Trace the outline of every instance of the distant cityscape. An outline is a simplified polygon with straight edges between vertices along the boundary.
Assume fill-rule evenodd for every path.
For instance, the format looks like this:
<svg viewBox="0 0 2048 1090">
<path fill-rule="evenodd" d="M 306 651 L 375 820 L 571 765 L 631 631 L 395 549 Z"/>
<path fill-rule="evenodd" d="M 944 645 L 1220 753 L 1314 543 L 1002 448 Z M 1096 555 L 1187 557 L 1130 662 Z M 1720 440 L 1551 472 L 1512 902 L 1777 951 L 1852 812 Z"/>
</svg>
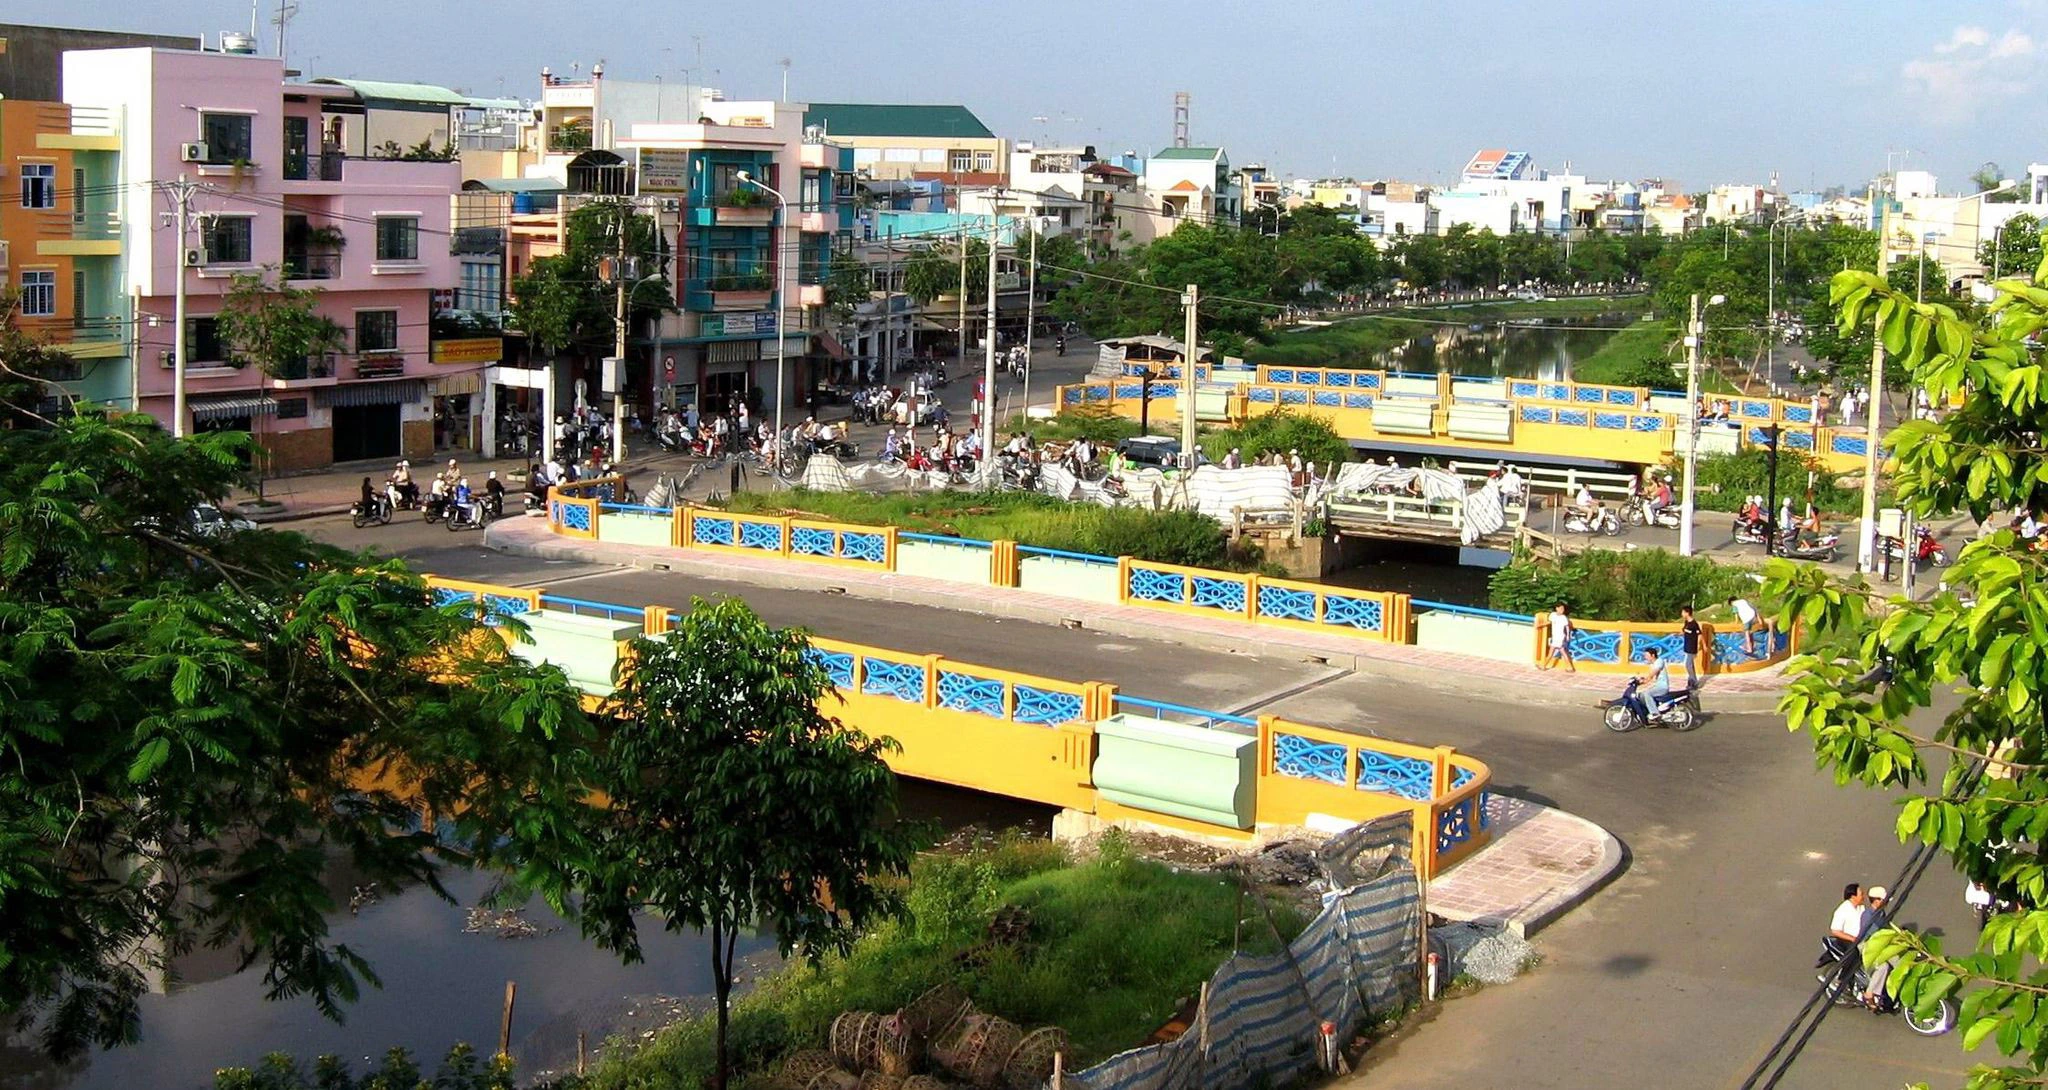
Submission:
<svg viewBox="0 0 2048 1090">
<path fill-rule="evenodd" d="M 991 239 L 997 247 L 996 307 L 1003 313 L 1031 305 L 1013 248 L 1028 234 L 1069 237 L 1091 258 L 1129 252 L 1190 223 L 1252 229 L 1307 204 L 1330 210 L 1381 246 L 1458 231 L 1582 238 L 1591 232 L 1684 234 L 1729 224 L 1875 224 L 1902 215 L 1913 237 L 1889 243 L 1936 260 L 1957 283 L 1987 275 L 1977 255 L 2011 217 L 2048 205 L 2048 164 L 2032 164 L 1992 203 L 1923 171 L 1896 170 L 1858 190 L 1786 191 L 1774 177 L 1694 191 L 1671 178 L 1601 179 L 1542 165 L 1541 152 L 1505 147 L 1476 150 L 1448 186 L 1395 179 L 1285 178 L 1197 139 L 1188 98 L 1172 103 L 1172 136 L 1149 154 L 1038 144 L 993 132 L 967 104 L 733 101 L 715 87 L 613 78 L 598 64 L 541 69 L 529 94 L 481 98 L 434 85 L 296 72 L 243 33 L 199 38 L 3 25 L 8 74 L 0 82 L 0 163 L 18 180 L 19 200 L 0 204 L 0 268 L 18 299 L 17 321 L 69 357 L 51 402 L 75 398 L 142 410 L 182 428 L 253 431 L 277 472 L 462 450 L 493 456 L 521 451 L 517 422 L 551 418 L 609 393 L 601 353 L 540 344 L 506 322 L 515 284 L 541 260 L 565 252 L 567 217 L 592 203 L 622 204 L 651 222 L 655 246 L 623 268 L 673 288 L 667 307 L 624 323 L 623 396 L 635 409 L 746 398 L 791 405 L 855 361 L 914 358 L 956 343 L 987 306 L 979 299 L 913 300 L 905 290 L 912 259 L 923 251 Z M 227 349 L 219 322 L 224 300 L 253 275 L 282 288 L 318 290 L 316 310 L 340 327 L 335 347 L 282 367 L 248 368 Z M 836 268 L 861 265 L 861 299 L 827 300 Z"/>
</svg>

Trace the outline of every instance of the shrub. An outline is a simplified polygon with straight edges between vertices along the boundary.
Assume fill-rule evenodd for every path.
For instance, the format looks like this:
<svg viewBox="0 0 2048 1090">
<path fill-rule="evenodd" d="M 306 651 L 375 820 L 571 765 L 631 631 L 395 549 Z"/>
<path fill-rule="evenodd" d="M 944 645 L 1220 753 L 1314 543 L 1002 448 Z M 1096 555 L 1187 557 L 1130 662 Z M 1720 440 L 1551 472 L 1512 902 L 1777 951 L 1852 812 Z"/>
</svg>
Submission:
<svg viewBox="0 0 2048 1090">
<path fill-rule="evenodd" d="M 1014 416 L 1002 426 L 1002 435 L 1029 433 L 1038 441 L 1086 438 L 1097 444 L 1110 445 L 1121 439 L 1136 436 L 1140 429 L 1137 421 L 1113 414 L 1104 404 L 1086 403 L 1065 410 L 1049 420 L 1031 420 L 1021 415 Z"/>
<path fill-rule="evenodd" d="M 1156 512 L 1127 508 L 1107 509 L 1087 536 L 1090 548 L 1084 550 L 1107 556 L 1129 555 L 1156 562 L 1196 567 L 1221 567 L 1227 561 L 1229 552 L 1218 522 L 1196 511 L 1178 510 Z"/>
<path fill-rule="evenodd" d="M 1701 455 L 1696 466 L 1695 506 L 1701 510 L 1738 511 L 1746 495 L 1771 495 L 1768 451 L 1751 446 L 1731 455 Z M 1776 496 L 1793 498 L 1795 510 L 1801 509 L 1810 486 L 1818 510 L 1849 514 L 1860 510 L 1861 492 L 1837 486 L 1836 478 L 1801 451 L 1780 449 L 1778 459 Z M 1682 462 L 1674 461 L 1672 468 L 1673 480 L 1681 478 Z"/>
<path fill-rule="evenodd" d="M 1715 563 L 1703 557 L 1683 557 L 1662 550 L 1648 549 L 1625 553 L 1597 550 L 1572 555 L 1557 563 L 1523 554 L 1489 579 L 1489 598 L 1492 609 L 1529 614 L 1543 613 L 1563 601 L 1575 616 L 1588 620 L 1673 621 L 1685 604 L 1705 609 L 1753 586 L 1748 569 Z"/>
<path fill-rule="evenodd" d="M 1212 431 L 1202 438 L 1201 447 L 1211 461 L 1220 462 L 1225 454 L 1234 447 L 1240 450 L 1241 456 L 1248 462 L 1268 452 L 1286 453 L 1298 449 L 1304 460 L 1318 464 L 1341 463 L 1351 460 L 1351 446 L 1323 416 L 1284 409 L 1251 417 L 1241 426 Z"/>
</svg>

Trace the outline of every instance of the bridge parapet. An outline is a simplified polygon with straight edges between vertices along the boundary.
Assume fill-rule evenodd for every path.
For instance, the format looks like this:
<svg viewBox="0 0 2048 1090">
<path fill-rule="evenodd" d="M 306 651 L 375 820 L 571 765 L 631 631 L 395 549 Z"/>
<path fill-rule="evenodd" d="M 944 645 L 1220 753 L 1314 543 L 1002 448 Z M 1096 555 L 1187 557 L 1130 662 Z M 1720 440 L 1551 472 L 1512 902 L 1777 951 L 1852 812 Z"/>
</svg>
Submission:
<svg viewBox="0 0 2048 1090">
<path fill-rule="evenodd" d="M 810 658 L 832 679 L 837 695 L 829 712 L 854 729 L 899 743 L 888 762 L 899 774 L 1096 814 L 1108 820 L 1129 819 L 1218 839 L 1248 840 L 1285 826 L 1335 828 L 1402 811 L 1410 814 L 1418 869 L 1427 879 L 1486 841 L 1482 800 L 1491 778 L 1486 765 L 1449 747 L 1423 747 L 1263 716 L 1256 719 L 1123 696 L 1108 682 L 1055 679 L 961 662 L 941 655 L 913 653 L 812 636 Z M 443 606 L 464 605 L 523 659 L 559 665 L 586 693 L 586 707 L 601 711 L 619 670 L 628 668 L 632 638 L 665 633 L 679 618 L 667 607 L 621 605 L 429 576 L 429 596 Z M 1100 764 L 1102 738 L 1110 734 L 1126 751 L 1109 765 Z M 1113 787 L 1096 781 L 1097 767 L 1107 770 Z M 1181 774 L 1157 775 L 1169 765 Z"/>
</svg>

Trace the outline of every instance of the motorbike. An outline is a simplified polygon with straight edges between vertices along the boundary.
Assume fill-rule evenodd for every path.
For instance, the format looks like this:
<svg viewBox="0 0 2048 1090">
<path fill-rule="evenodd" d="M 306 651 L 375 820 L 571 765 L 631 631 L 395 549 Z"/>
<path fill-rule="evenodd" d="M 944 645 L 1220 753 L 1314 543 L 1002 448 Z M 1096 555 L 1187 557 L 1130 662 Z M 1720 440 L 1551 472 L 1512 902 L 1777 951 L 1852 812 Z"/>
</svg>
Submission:
<svg viewBox="0 0 2048 1090">
<path fill-rule="evenodd" d="M 447 505 L 446 526 L 452 532 L 468 529 L 481 529 L 487 526 L 494 518 L 491 504 L 482 497 L 478 497 L 468 506 L 455 504 L 451 502 Z"/>
<path fill-rule="evenodd" d="M 1768 524 L 1763 518 L 1746 519 L 1738 515 L 1732 522 L 1731 533 L 1736 542 L 1747 544 L 1764 544 L 1767 538 Z"/>
<path fill-rule="evenodd" d="M 1630 497 L 1623 510 L 1623 517 L 1631 525 L 1647 525 L 1653 522 L 1650 512 L 1650 505 L 1645 497 Z M 1666 506 L 1658 511 L 1654 518 L 1654 525 L 1675 529 L 1681 527 L 1681 511 L 1675 506 Z"/>
<path fill-rule="evenodd" d="M 1916 564 L 1929 563 L 1936 567 L 1945 567 L 1949 561 L 1948 553 L 1931 531 L 1926 526 L 1922 525 L 1915 528 L 1916 547 L 1914 557 Z M 1898 538 L 1886 537 L 1883 541 L 1885 555 L 1894 562 L 1904 558 L 1903 545 Z"/>
<path fill-rule="evenodd" d="M 1624 531 L 1621 519 L 1610 509 L 1603 507 L 1594 511 L 1590 516 L 1574 508 L 1567 513 L 1563 525 L 1566 532 L 1584 534 L 1599 533 L 1608 536 L 1618 536 Z"/>
<path fill-rule="evenodd" d="M 1778 555 L 1788 559 L 1827 563 L 1836 560 L 1840 539 L 1839 534 L 1829 532 L 1817 535 L 1803 534 L 1795 529 L 1782 535 L 1779 544 Z"/>
<path fill-rule="evenodd" d="M 1821 956 L 1816 960 L 1817 980 L 1826 986 L 1830 1002 L 1838 1006 L 1863 1008 L 1862 993 L 1869 985 L 1869 973 L 1859 957 L 1852 967 L 1843 968 L 1841 951 L 1838 945 L 1823 939 Z M 1875 1014 L 1899 1014 L 1912 1031 L 1923 1036 L 1941 1036 L 1955 1027 L 1957 1019 L 1957 1008 L 1953 997 L 1944 996 L 1924 1015 L 1899 1003 L 1893 996 L 1880 994 Z"/>
<path fill-rule="evenodd" d="M 1695 729 L 1699 724 L 1699 716 L 1691 689 L 1674 689 L 1661 701 L 1651 702 L 1649 720 L 1645 721 L 1632 704 L 1640 689 L 1641 679 L 1632 677 L 1619 697 L 1603 703 L 1603 723 L 1611 732 L 1624 733 L 1649 725 L 1667 726 L 1681 733 Z"/>
<path fill-rule="evenodd" d="M 389 497 L 384 495 L 375 495 L 367 505 L 360 499 L 351 505 L 350 511 L 354 527 L 361 528 L 371 524 L 388 525 L 391 521 L 393 513 L 393 506 Z"/>
<path fill-rule="evenodd" d="M 1055 340 L 1057 354 L 1063 357 L 1066 353 L 1066 340 L 1064 336 L 1060 336 Z"/>
<path fill-rule="evenodd" d="M 442 521 L 448 513 L 449 502 L 447 498 L 429 494 L 422 497 L 421 508 L 425 522 L 432 524 Z"/>
</svg>

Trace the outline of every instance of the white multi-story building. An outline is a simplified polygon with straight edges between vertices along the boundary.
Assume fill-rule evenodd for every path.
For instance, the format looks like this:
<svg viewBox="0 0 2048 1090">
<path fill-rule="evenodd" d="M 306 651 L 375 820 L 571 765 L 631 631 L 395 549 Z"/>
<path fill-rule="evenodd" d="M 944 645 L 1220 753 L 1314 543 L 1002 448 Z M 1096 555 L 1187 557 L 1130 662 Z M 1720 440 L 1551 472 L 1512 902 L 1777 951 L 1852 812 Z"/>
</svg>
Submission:
<svg viewBox="0 0 2048 1090">
<path fill-rule="evenodd" d="M 1242 194 L 1224 149 L 1217 147 L 1168 147 L 1146 160 L 1139 187 L 1147 207 L 1157 211 L 1134 218 L 1132 226 L 1139 242 L 1169 234 L 1187 219 L 1207 225 L 1237 225 L 1242 211 Z"/>
</svg>

